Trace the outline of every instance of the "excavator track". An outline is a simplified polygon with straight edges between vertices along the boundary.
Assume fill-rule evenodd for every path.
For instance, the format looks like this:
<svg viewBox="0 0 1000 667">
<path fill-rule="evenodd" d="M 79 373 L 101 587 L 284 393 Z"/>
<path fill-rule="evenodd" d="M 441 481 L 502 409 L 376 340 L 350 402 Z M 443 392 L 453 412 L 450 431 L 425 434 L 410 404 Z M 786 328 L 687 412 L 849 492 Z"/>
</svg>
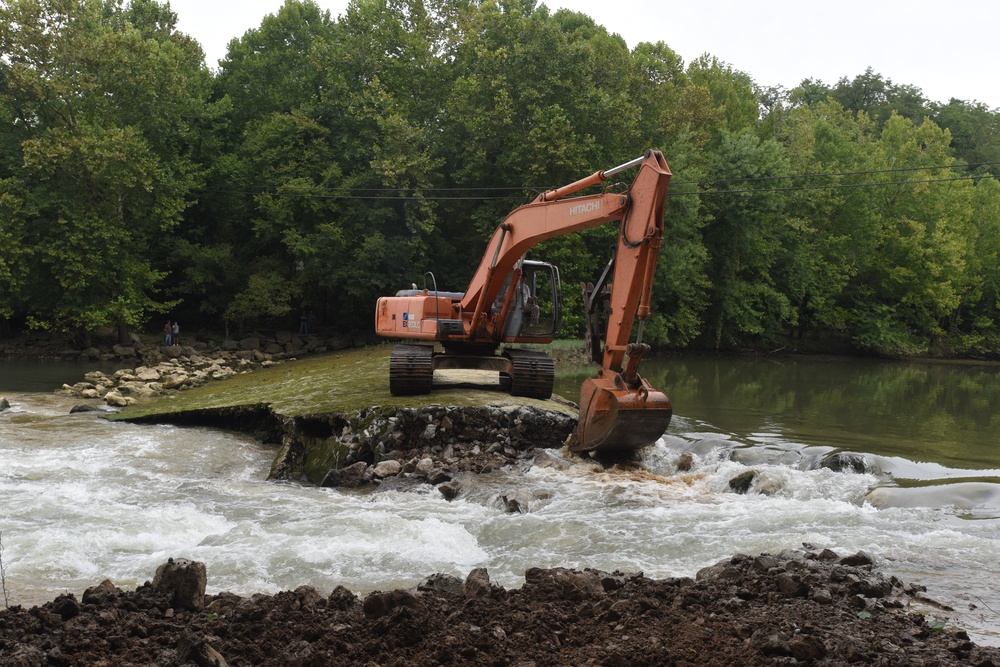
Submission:
<svg viewBox="0 0 1000 667">
<path fill-rule="evenodd" d="M 433 347 L 425 345 L 400 344 L 393 347 L 390 359 L 389 378 L 390 392 L 394 395 L 413 395 L 430 393 L 433 385 Z"/>
<path fill-rule="evenodd" d="M 543 399 L 551 398 L 554 380 L 554 363 L 550 357 L 543 352 L 527 350 L 507 349 L 503 354 L 511 361 L 512 367 L 509 379 L 503 378 L 500 384 L 506 388 L 509 384 L 509 393 L 514 396 L 522 396 Z"/>
</svg>

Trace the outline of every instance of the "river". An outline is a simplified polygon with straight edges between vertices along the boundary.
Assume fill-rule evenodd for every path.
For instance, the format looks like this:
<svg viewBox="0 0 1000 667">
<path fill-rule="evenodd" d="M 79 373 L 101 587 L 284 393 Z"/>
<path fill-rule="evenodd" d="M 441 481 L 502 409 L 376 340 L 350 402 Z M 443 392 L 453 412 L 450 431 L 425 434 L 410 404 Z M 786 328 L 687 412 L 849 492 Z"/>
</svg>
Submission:
<svg viewBox="0 0 1000 667">
<path fill-rule="evenodd" d="M 976 643 L 1000 646 L 1000 582 L 996 577 L 1000 539 L 999 367 L 820 359 L 666 358 L 643 363 L 646 376 L 673 398 L 676 414 L 666 435 L 643 455 L 649 473 L 537 469 L 521 477 L 498 473 L 477 477 L 462 496 L 449 503 L 429 484 L 415 491 L 346 491 L 264 481 L 275 451 L 246 436 L 213 429 L 111 423 L 90 413 L 68 414 L 76 401 L 45 389 L 81 379 L 83 369 L 67 365 L 0 362 L 0 392 L 13 406 L 0 414 L 0 555 L 8 604 L 38 604 L 66 591 L 78 594 L 107 577 L 124 589 L 142 585 L 168 557 L 187 557 L 207 563 L 209 592 L 271 593 L 309 583 L 326 593 L 341 584 L 359 593 L 408 586 L 437 571 L 463 577 L 474 567 L 487 567 L 493 580 L 508 588 L 521 586 L 526 568 L 559 566 L 643 572 L 650 577 L 692 576 L 701 568 L 737 553 L 777 552 L 807 543 L 846 554 L 862 550 L 874 555 L 883 571 L 928 587 L 927 595 L 956 611 L 921 610 L 969 629 Z M 836 472 L 817 464 L 834 452 L 856 452 L 868 467 L 862 472 Z M 526 514 L 508 514 L 496 499 L 515 488 L 532 497 Z M 732 493 L 728 480 L 750 469 L 757 473 L 749 494 Z M 557 390 L 572 397 L 582 376 L 569 373 L 559 378 Z M 676 471 L 682 452 L 695 456 L 691 472 Z"/>
</svg>

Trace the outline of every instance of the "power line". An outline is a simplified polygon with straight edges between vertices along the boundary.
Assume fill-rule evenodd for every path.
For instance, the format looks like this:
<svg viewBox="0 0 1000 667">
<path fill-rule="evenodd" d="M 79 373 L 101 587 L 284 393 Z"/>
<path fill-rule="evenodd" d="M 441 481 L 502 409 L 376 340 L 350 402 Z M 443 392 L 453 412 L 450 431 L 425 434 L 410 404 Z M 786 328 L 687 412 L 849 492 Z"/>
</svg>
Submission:
<svg viewBox="0 0 1000 667">
<path fill-rule="evenodd" d="M 901 186 L 925 183 L 936 183 L 990 179 L 996 178 L 988 174 L 987 176 L 969 176 L 933 179 L 908 180 L 867 183 L 842 183 L 779 187 L 718 190 L 701 190 L 690 192 L 671 192 L 669 197 L 731 195 L 738 194 L 763 194 L 773 192 L 869 188 L 892 186 Z M 347 200 L 418 201 L 473 201 L 506 200 L 518 198 L 513 195 L 487 196 L 441 196 L 389 195 L 323 194 L 319 193 L 240 190 L 203 189 L 198 191 L 225 194 L 295 198 Z M 774 178 L 769 180 L 790 180 L 797 177 L 786 176 Z M 675 185 L 684 185 L 694 183 L 689 181 L 675 183 Z M 740 182 L 739 178 L 726 182 Z M 399 191 L 398 187 L 390 191 Z"/>
<path fill-rule="evenodd" d="M 364 195 L 355 193 L 379 193 L 398 192 L 404 188 L 355 188 L 342 186 L 329 188 L 316 187 L 307 192 L 278 192 L 276 186 L 267 186 L 251 190 L 227 190 L 206 188 L 198 191 L 226 194 L 261 195 L 318 198 L 445 201 L 452 200 L 490 200 L 511 199 L 512 195 L 485 196 L 479 195 L 454 196 L 428 195 L 396 195 L 376 194 Z M 760 177 L 750 177 L 696 181 L 675 181 L 673 186 L 694 184 L 705 185 L 732 183 L 824 178 L 946 169 L 970 169 L 1000 164 L 1000 162 L 985 162 L 969 165 L 934 165 L 848 172 L 809 173 L 803 174 Z M 438 187 L 420 188 L 420 193 L 453 192 L 511 191 L 523 192 L 527 190 L 541 191 L 551 189 L 556 186 L 548 186 L 531 188 L 522 186 L 490 186 L 486 187 Z M 830 189 L 838 187 L 873 187 L 907 183 L 898 181 L 883 183 L 785 187 L 766 190 L 751 190 L 757 192 L 822 189 Z M 701 190 L 693 193 L 675 193 L 673 196 L 702 194 L 739 193 L 747 191 L 741 190 L 718 191 L 714 190 Z M 910 182 L 916 183 L 955 180 L 973 180 L 981 178 L 993 178 L 989 175 L 945 179 L 930 179 Z M 342 191 L 347 194 L 319 194 L 315 190 L 336 192 Z"/>
</svg>

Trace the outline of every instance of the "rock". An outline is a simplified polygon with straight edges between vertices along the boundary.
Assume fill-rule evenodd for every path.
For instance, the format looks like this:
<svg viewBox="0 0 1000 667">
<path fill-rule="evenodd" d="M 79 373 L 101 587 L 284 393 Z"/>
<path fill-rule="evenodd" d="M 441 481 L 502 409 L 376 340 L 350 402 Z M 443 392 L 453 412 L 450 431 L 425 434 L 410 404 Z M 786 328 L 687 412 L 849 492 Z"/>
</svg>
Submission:
<svg viewBox="0 0 1000 667">
<path fill-rule="evenodd" d="M 823 457 L 815 467 L 820 468 L 826 468 L 838 472 L 848 472 L 862 474 L 874 471 L 874 466 L 868 457 L 864 454 L 849 452 L 838 452 Z"/>
<path fill-rule="evenodd" d="M 812 664 L 816 661 L 825 657 L 827 652 L 823 641 L 817 637 L 797 635 L 788 642 L 788 648 L 793 658 L 805 664 Z"/>
<path fill-rule="evenodd" d="M 170 598 L 172 607 L 193 610 L 198 610 L 204 607 L 204 601 L 207 578 L 205 564 L 182 558 L 175 559 L 170 558 L 167 562 L 158 567 L 152 585 L 155 590 L 166 593 Z"/>
<path fill-rule="evenodd" d="M 429 476 L 435 465 L 433 459 L 429 457 L 426 457 L 417 462 L 413 472 L 419 476 L 426 478 Z"/>
<path fill-rule="evenodd" d="M 748 492 L 753 481 L 757 474 L 755 470 L 748 470 L 733 478 L 729 482 L 730 487 L 735 493 L 744 494 Z"/>
<path fill-rule="evenodd" d="M 401 590 L 396 590 L 388 592 L 374 591 L 367 596 L 363 602 L 363 608 L 365 616 L 369 618 L 378 618 L 384 616 L 399 607 L 408 606 L 414 606 L 417 601 L 415 596 L 407 591 Z"/>
<path fill-rule="evenodd" d="M 874 564 L 874 560 L 872 556 L 863 551 L 858 551 L 855 555 L 849 556 L 840 559 L 840 564 L 854 567 L 865 566 L 870 566 Z"/>
<path fill-rule="evenodd" d="M 227 663 L 221 654 L 208 644 L 207 640 L 203 637 L 199 637 L 190 631 L 184 631 L 179 639 L 177 650 L 178 658 L 180 663 L 192 662 L 200 667 L 228 667 Z"/>
<path fill-rule="evenodd" d="M 389 459 L 387 460 L 381 461 L 375 465 L 373 473 L 376 478 L 382 478 L 391 477 L 399 474 L 403 466 L 396 460 Z"/>
<path fill-rule="evenodd" d="M 565 568 L 529 568 L 525 573 L 525 586 L 546 588 L 551 586 L 560 590 L 562 595 L 571 600 L 579 600 L 601 598 L 606 596 L 605 587 L 603 583 L 601 574 L 594 570 L 581 571 Z"/>
<path fill-rule="evenodd" d="M 84 604 L 95 604 L 112 599 L 121 591 L 109 580 L 105 578 L 99 585 L 87 588 L 84 592 L 81 599 Z"/>
<path fill-rule="evenodd" d="M 255 337 L 249 337 L 242 339 L 239 343 L 239 349 L 246 351 L 250 351 L 259 350 L 260 346 L 260 339 Z"/>
<path fill-rule="evenodd" d="M 113 352 L 117 357 L 124 358 L 130 358 L 136 356 L 136 352 L 134 347 L 123 345 L 117 344 L 112 347 Z"/>
<path fill-rule="evenodd" d="M 10 405 L 9 401 L 5 398 L 0 398 L 0 412 L 7 410 L 9 410 L 11 406 Z"/>
<path fill-rule="evenodd" d="M 124 407 L 129 404 L 126 398 L 120 394 L 117 390 L 112 390 L 105 395 L 104 399 L 107 404 L 117 407 Z"/>
<path fill-rule="evenodd" d="M 533 462 L 533 466 L 552 468 L 558 470 L 567 470 L 573 467 L 573 463 L 561 457 L 557 453 L 544 449 L 540 449 L 535 451 Z"/>
<path fill-rule="evenodd" d="M 95 405 L 91 404 L 77 404 L 70 409 L 70 414 L 85 412 L 104 412 L 101 408 Z"/>
<path fill-rule="evenodd" d="M 161 373 L 155 369 L 145 368 L 136 369 L 136 378 L 143 382 L 153 382 L 161 380 Z"/>
<path fill-rule="evenodd" d="M 440 493 L 449 501 L 457 497 L 461 489 L 461 485 L 456 481 L 451 481 L 446 483 L 441 484 L 437 487 Z"/>
<path fill-rule="evenodd" d="M 486 568 L 476 568 L 471 571 L 467 577 L 463 585 L 463 593 L 466 598 L 473 599 L 488 597 L 491 591 L 488 572 Z"/>
<path fill-rule="evenodd" d="M 53 611 L 60 616 L 63 621 L 67 621 L 79 615 L 81 609 L 80 604 L 72 594 L 64 594 L 57 597 L 53 603 Z"/>
<path fill-rule="evenodd" d="M 451 481 L 452 477 L 449 473 L 442 469 L 434 469 L 426 476 L 427 482 L 436 486 Z"/>
<path fill-rule="evenodd" d="M 677 467 L 678 471 L 687 472 L 692 469 L 694 460 L 691 452 L 683 452 L 678 459 Z"/>
<path fill-rule="evenodd" d="M 360 461 L 348 466 L 338 469 L 331 469 L 322 481 L 321 486 L 326 487 L 335 487 L 354 488 L 360 486 L 363 480 L 365 472 L 368 466 L 364 461 Z"/>
<path fill-rule="evenodd" d="M 776 581 L 778 589 L 785 597 L 806 597 L 809 593 L 809 587 L 802 581 L 800 576 L 787 573 L 778 576 Z"/>
<path fill-rule="evenodd" d="M 462 580 L 455 576 L 439 573 L 437 573 L 426 578 L 417 585 L 417 591 L 434 591 L 459 596 L 464 595 L 464 584 Z"/>
</svg>

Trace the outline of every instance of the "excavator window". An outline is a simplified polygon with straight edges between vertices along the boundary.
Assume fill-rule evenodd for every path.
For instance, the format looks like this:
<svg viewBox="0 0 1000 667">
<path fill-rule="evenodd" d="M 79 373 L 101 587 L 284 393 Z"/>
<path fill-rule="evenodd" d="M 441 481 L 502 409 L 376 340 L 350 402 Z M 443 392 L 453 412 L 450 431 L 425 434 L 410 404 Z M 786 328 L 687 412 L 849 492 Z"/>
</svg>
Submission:
<svg viewBox="0 0 1000 667">
<path fill-rule="evenodd" d="M 524 315 L 521 327 L 520 336 L 550 336 L 554 334 L 558 324 L 558 273 L 554 266 L 547 264 L 526 262 L 523 268 L 523 277 L 522 302 L 524 306 Z"/>
</svg>

